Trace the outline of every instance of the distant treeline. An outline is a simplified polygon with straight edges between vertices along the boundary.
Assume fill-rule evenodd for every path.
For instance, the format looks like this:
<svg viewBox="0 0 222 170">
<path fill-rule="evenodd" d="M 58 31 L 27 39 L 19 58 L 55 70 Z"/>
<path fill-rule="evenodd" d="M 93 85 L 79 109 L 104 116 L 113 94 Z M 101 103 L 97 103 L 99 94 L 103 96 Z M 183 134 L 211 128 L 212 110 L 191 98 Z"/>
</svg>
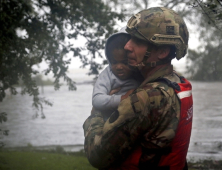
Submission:
<svg viewBox="0 0 222 170">
<path fill-rule="evenodd" d="M 48 78 L 46 80 L 42 78 L 44 77 L 42 75 L 38 75 L 31 78 L 36 82 L 37 87 L 38 86 L 47 86 L 51 85 L 49 86 L 54 85 L 53 80 L 52 80 Z M 22 81 L 23 80 L 20 80 L 18 86 L 23 86 L 24 85 Z"/>
</svg>

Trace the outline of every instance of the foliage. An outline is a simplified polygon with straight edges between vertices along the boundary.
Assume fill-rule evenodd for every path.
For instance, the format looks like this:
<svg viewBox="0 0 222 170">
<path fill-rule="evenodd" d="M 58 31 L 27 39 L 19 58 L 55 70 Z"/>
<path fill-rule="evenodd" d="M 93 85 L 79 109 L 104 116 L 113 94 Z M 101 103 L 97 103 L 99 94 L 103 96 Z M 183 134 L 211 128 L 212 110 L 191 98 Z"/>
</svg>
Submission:
<svg viewBox="0 0 222 170">
<path fill-rule="evenodd" d="M 117 12 L 111 10 L 108 6 L 104 4 L 102 0 L 15 0 L 2 0 L 0 6 L 0 26 L 1 24 L 0 36 L 0 101 L 2 101 L 6 95 L 5 90 L 8 88 L 13 95 L 17 94 L 15 86 L 21 78 L 24 84 L 21 94 L 27 93 L 33 97 L 33 106 L 42 109 L 42 103 L 51 105 L 51 103 L 44 99 L 39 97 L 39 91 L 35 80 L 31 77 L 39 73 L 34 67 L 43 61 L 47 63 L 48 67 L 44 72 L 45 75 L 53 73 L 55 79 L 54 86 L 56 90 L 60 88 L 60 82 L 62 78 L 69 86 L 69 90 L 76 90 L 75 82 L 66 75 L 71 59 L 67 56 L 70 54 L 74 57 L 79 57 L 83 63 L 83 67 L 90 65 L 90 74 L 96 74 L 102 66 L 93 60 L 97 57 L 102 57 L 100 49 L 104 48 L 104 44 L 105 38 L 115 31 L 113 27 L 117 20 L 122 20 L 124 16 L 123 11 Z M 84 37 L 86 41 L 85 48 L 78 46 L 78 41 L 75 41 L 80 37 Z M 81 51 L 87 50 L 87 54 Z"/>
<path fill-rule="evenodd" d="M 128 17 L 132 17 L 130 16 L 135 13 L 140 11 L 141 9 L 145 9 L 149 7 L 149 6 L 152 1 L 146 0 L 111 0 L 111 2 L 105 0 L 109 6 L 117 10 L 118 9 L 125 9 L 125 13 Z"/>
<path fill-rule="evenodd" d="M 164 6 L 172 9 L 178 12 L 185 20 L 188 26 L 189 31 L 192 35 L 196 35 L 199 39 L 200 47 L 195 49 L 191 47 L 187 56 L 188 65 L 187 66 L 187 72 L 192 78 L 196 80 L 211 81 L 221 81 L 222 70 L 221 69 L 222 61 L 220 56 L 222 56 L 221 46 L 222 32 L 222 0 L 173 0 L 165 0 L 163 1 L 158 1 L 159 6 Z M 119 6 L 124 9 L 127 9 L 127 14 L 131 16 L 133 14 L 145 8 L 149 8 L 153 1 L 147 0 L 126 0 L 120 1 L 116 0 L 117 7 Z"/>
<path fill-rule="evenodd" d="M 222 2 L 215 0 L 210 0 L 202 1 L 196 0 L 196 6 L 194 6 L 192 10 L 200 11 L 199 15 L 197 15 L 199 19 L 198 26 L 199 39 L 201 46 L 197 49 L 189 51 L 188 59 L 189 63 L 187 67 L 187 72 L 191 74 L 191 75 L 194 80 L 209 81 L 222 81 L 222 57 L 221 59 L 222 53 L 221 47 L 222 31 Z"/>
<path fill-rule="evenodd" d="M 178 12 L 185 20 L 188 24 L 188 28 L 190 33 L 195 34 L 199 38 L 199 42 L 200 46 L 198 48 L 194 49 L 191 47 L 188 52 L 187 59 L 188 63 L 187 68 L 187 72 L 192 78 L 196 80 L 209 81 L 218 81 L 222 80 L 222 68 L 221 70 L 222 60 L 221 58 L 222 54 L 221 46 L 222 32 L 222 1 L 218 0 L 192 0 L 194 1 L 186 0 L 178 0 L 174 1 L 168 0 L 164 0 L 161 4 Z"/>
<path fill-rule="evenodd" d="M 220 38 L 216 44 L 214 41 L 214 44 L 208 43 L 207 44 L 205 47 L 204 51 L 200 51 L 198 52 L 194 50 L 189 50 L 188 60 L 189 58 L 192 62 L 188 65 L 188 73 L 191 73 L 192 77 L 192 79 L 196 80 L 205 81 L 222 81 L 222 56 L 221 58 L 222 52 L 222 42 Z"/>
<path fill-rule="evenodd" d="M 32 95 L 34 101 L 33 106 L 42 109 L 42 103 L 51 105 L 51 103 L 44 98 L 39 98 L 39 89 L 33 76 L 38 76 L 39 73 L 35 66 L 44 61 L 49 65 L 44 72 L 45 76 L 52 72 L 55 80 L 54 84 L 56 91 L 61 85 L 61 78 L 68 84 L 70 90 L 76 90 L 75 82 L 66 75 L 71 59 L 70 54 L 74 57 L 79 57 L 83 64 L 82 67 L 89 66 L 89 74 L 98 74 L 98 70 L 101 69 L 106 62 L 105 60 L 101 63 L 96 62 L 95 58 L 103 57 L 100 50 L 104 48 L 105 39 L 113 32 L 118 20 L 123 21 L 125 14 L 130 15 L 137 12 L 142 9 L 149 7 L 152 1 L 148 0 L 122 0 L 124 1 L 114 0 L 109 1 L 103 0 L 77 0 L 73 1 L 69 0 L 9 0 L 1 0 L 0 15 L 0 21 L 1 26 L 0 35 L 0 101 L 2 101 L 6 95 L 5 90 L 9 89 L 12 94 L 18 94 L 14 86 L 22 79 L 24 87 L 21 93 Z M 161 6 L 165 6 L 174 9 L 188 21 L 195 26 L 196 31 L 199 36 L 201 46 L 199 49 L 189 50 L 188 60 L 192 63 L 187 67 L 193 78 L 200 80 L 221 80 L 220 58 L 215 56 L 221 56 L 221 48 L 219 40 L 222 39 L 221 29 L 222 9 L 222 2 L 219 0 L 177 0 L 175 1 L 169 0 L 160 1 Z M 84 47 L 79 45 L 78 38 L 84 38 L 86 43 Z M 215 76 L 209 76 L 215 72 Z M 191 32 L 196 32 L 192 29 Z"/>
<path fill-rule="evenodd" d="M 220 0 L 196 0 L 191 4 L 190 5 L 195 8 L 199 7 L 203 12 L 203 15 L 206 16 L 207 20 L 208 20 L 208 24 L 211 24 L 217 28 L 218 30 L 222 31 L 222 23 L 221 25 L 222 17 L 222 1 Z"/>
<path fill-rule="evenodd" d="M 2 123 L 7 121 L 7 114 L 5 112 L 1 112 L 3 113 L 0 113 L 0 122 L 2 125 Z M 3 136 L 7 136 L 9 132 L 9 130 L 4 130 L 0 128 L 0 140 Z M 1 140 L 0 142 L 0 147 L 1 149 L 4 145 L 4 144 Z"/>
<path fill-rule="evenodd" d="M 35 81 L 37 86 L 38 86 L 53 85 L 53 81 L 48 78 L 49 79 L 44 80 L 42 75 L 40 74 L 36 76 L 33 76 L 33 80 Z M 22 83 L 21 85 L 23 85 Z"/>
</svg>

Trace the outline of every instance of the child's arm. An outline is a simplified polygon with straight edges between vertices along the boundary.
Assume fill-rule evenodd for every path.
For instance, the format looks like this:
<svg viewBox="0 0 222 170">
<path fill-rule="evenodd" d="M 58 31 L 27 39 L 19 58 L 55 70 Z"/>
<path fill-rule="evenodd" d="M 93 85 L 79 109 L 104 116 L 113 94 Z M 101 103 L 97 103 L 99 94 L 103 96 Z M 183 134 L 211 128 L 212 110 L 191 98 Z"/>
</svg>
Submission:
<svg viewBox="0 0 222 170">
<path fill-rule="evenodd" d="M 116 94 L 109 95 L 112 89 L 112 86 L 115 81 L 115 77 L 116 78 L 111 71 L 109 65 L 106 69 L 101 72 L 94 86 L 93 92 L 92 103 L 95 108 L 100 110 L 115 109 L 119 104 L 121 99 L 121 95 L 114 95 Z"/>
<path fill-rule="evenodd" d="M 109 94 L 110 95 L 112 95 L 118 93 L 121 89 L 123 87 L 117 87 L 119 88 L 112 89 Z"/>
</svg>

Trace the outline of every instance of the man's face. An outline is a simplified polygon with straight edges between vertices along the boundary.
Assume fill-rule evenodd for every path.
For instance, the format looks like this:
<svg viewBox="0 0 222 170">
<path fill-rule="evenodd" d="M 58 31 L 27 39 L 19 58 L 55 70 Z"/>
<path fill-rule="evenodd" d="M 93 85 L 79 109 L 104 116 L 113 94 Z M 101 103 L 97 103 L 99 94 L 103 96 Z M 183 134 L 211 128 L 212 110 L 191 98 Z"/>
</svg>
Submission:
<svg viewBox="0 0 222 170">
<path fill-rule="evenodd" d="M 134 37 L 132 37 L 126 44 L 124 48 L 127 52 L 128 63 L 129 65 L 134 66 L 141 63 L 143 60 L 145 54 L 147 50 L 148 46 L 147 42 L 146 42 Z"/>
</svg>

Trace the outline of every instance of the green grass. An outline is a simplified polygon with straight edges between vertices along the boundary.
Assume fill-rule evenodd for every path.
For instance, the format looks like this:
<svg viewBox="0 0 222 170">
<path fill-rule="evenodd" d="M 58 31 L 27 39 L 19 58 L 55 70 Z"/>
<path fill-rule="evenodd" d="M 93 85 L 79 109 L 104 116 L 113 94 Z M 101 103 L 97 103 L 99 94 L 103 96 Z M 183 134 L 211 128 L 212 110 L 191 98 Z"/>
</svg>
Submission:
<svg viewBox="0 0 222 170">
<path fill-rule="evenodd" d="M 189 170 L 222 170 L 222 160 L 217 160 L 219 161 L 209 159 L 207 160 L 191 161 L 188 162 L 188 166 Z"/>
<path fill-rule="evenodd" d="M 0 150 L 0 170 L 96 170 L 89 163 L 83 151 L 71 153 L 68 153 L 58 147 L 56 150 L 48 151 L 44 151 L 34 150 L 33 148 L 25 150 L 18 150 L 14 151 L 6 150 Z M 189 170 L 221 170 L 222 168 L 222 161 L 207 160 L 193 161 L 192 160 L 188 162 L 188 164 Z"/>
<path fill-rule="evenodd" d="M 0 151 L 0 170 L 94 170 L 96 169 L 91 166 L 86 158 L 80 154 L 63 154 L 46 152 L 42 151 L 41 152 L 19 151 Z"/>
</svg>

